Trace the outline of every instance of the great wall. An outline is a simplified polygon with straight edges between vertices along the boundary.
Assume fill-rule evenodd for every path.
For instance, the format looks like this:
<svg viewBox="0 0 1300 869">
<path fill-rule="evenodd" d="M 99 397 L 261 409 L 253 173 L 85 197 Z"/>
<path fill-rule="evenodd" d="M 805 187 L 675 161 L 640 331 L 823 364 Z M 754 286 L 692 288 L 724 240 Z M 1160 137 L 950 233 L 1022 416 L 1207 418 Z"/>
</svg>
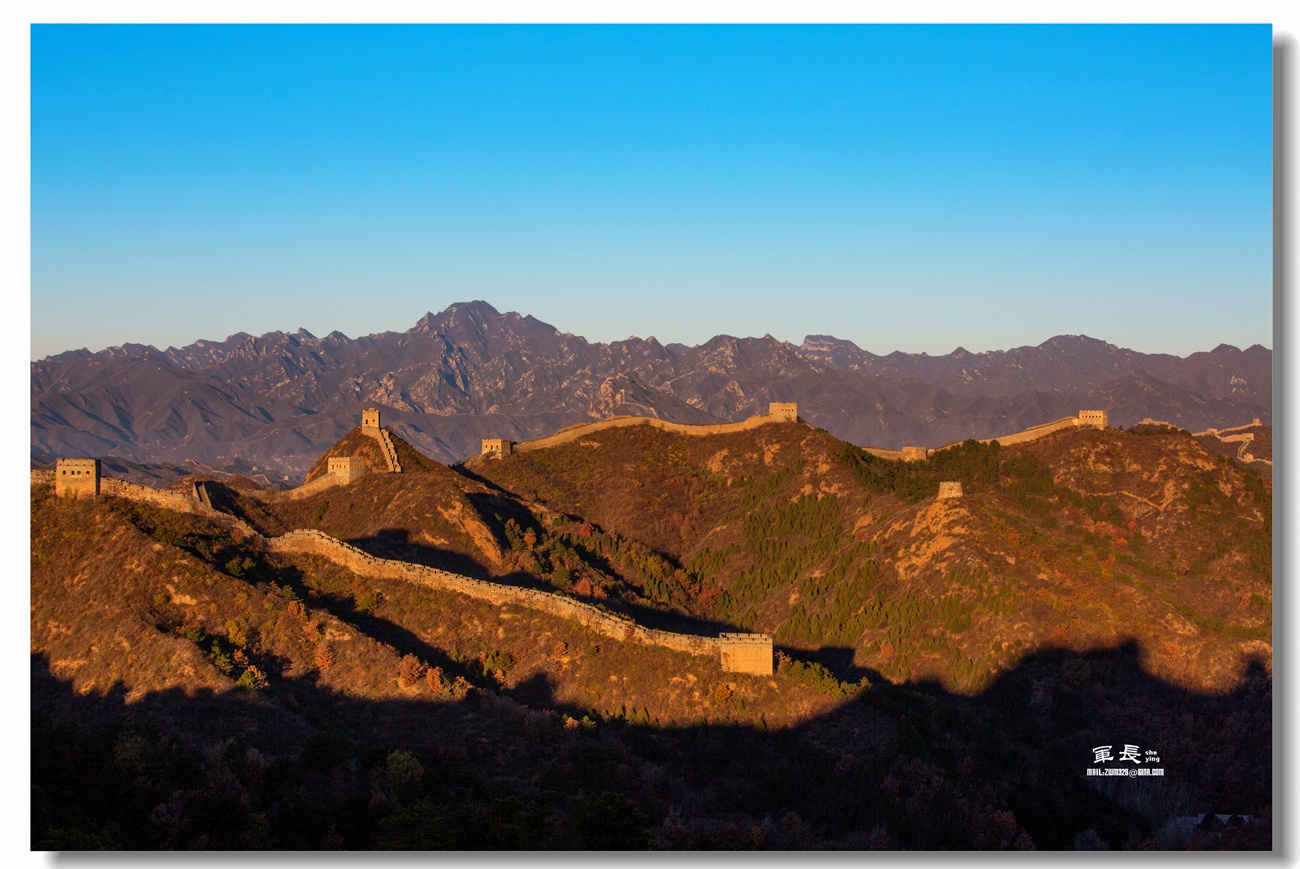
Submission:
<svg viewBox="0 0 1300 869">
<path fill-rule="evenodd" d="M 1254 433 L 1247 430 L 1261 425 L 1260 418 L 1254 418 L 1250 424 L 1222 429 L 1210 428 L 1203 432 L 1194 433 L 1196 437 L 1213 436 L 1226 443 L 1238 443 L 1237 454 L 1237 459 L 1245 463 L 1258 461 L 1265 464 L 1272 465 L 1272 460 L 1254 456 L 1249 450 L 1254 441 Z"/>
<path fill-rule="evenodd" d="M 768 414 L 758 414 L 736 423 L 708 424 L 682 424 L 651 417 L 622 416 L 568 426 L 551 435 L 522 442 L 515 442 L 500 438 L 483 439 L 481 454 L 501 456 L 549 448 L 572 442 L 589 434 L 609 429 L 636 426 L 646 426 L 669 432 L 694 436 L 700 436 L 740 432 L 777 422 L 798 422 L 797 407 L 792 403 L 770 403 Z"/>
<path fill-rule="evenodd" d="M 142 502 L 154 506 L 199 515 L 239 532 L 247 541 L 257 541 L 269 551 L 281 553 L 303 553 L 323 556 L 359 575 L 401 580 L 440 590 L 455 592 L 499 606 L 513 604 L 578 622 L 596 633 L 622 641 L 662 647 L 680 652 L 719 659 L 725 671 L 767 676 L 773 673 L 772 637 L 762 634 L 724 634 L 716 638 L 645 628 L 629 618 L 617 616 L 580 601 L 549 592 L 485 581 L 413 563 L 376 557 L 315 529 L 298 529 L 277 537 L 264 537 L 240 519 L 212 508 L 210 497 L 201 483 L 194 485 L 192 494 L 159 490 L 124 481 L 100 478 L 97 492 Z M 55 472 L 36 470 L 31 472 L 32 485 L 48 485 L 56 482 Z M 78 496 L 66 490 L 60 494 Z"/>
<path fill-rule="evenodd" d="M 53 483 L 57 495 L 80 496 L 112 495 L 206 517 L 273 552 L 318 554 L 361 575 L 401 580 L 461 594 L 497 605 L 514 604 L 573 620 L 598 633 L 623 641 L 659 646 L 690 654 L 719 658 L 724 671 L 764 675 L 773 673 L 773 638 L 764 634 L 724 633 L 714 638 L 650 629 L 577 600 L 548 592 L 490 582 L 407 562 L 376 557 L 312 528 L 295 530 L 278 537 L 265 538 L 245 522 L 213 507 L 205 482 L 194 482 L 188 492 L 159 490 L 101 476 L 97 458 L 58 459 L 55 471 L 32 471 L 32 485 Z M 767 415 L 756 415 L 737 423 L 689 425 L 645 417 L 619 417 L 571 426 L 545 437 L 517 443 L 501 438 L 483 439 L 481 456 L 489 459 L 562 445 L 598 431 L 640 425 L 692 436 L 739 432 L 778 422 L 800 423 L 795 403 L 771 403 Z M 347 485 L 372 472 L 367 461 L 357 457 L 329 457 L 326 474 L 295 489 L 269 496 L 295 500 L 335 486 Z M 1080 411 L 1079 415 L 1036 426 L 1010 435 L 980 440 L 1007 445 L 1031 441 L 1063 429 L 1081 426 L 1107 427 L 1106 411 Z M 380 411 L 373 408 L 363 410 L 361 432 L 378 440 L 388 473 L 402 473 L 391 437 L 380 425 Z M 864 448 L 869 454 L 900 461 L 924 461 L 930 453 L 956 446 L 957 442 L 930 450 L 923 447 L 905 447 L 900 450 Z M 962 497 L 961 482 L 940 482 L 938 499 Z"/>
<path fill-rule="evenodd" d="M 402 561 L 379 558 L 316 530 L 300 529 L 266 541 L 267 548 L 273 552 L 298 553 L 321 555 L 359 575 L 402 580 L 439 590 L 452 591 L 497 605 L 515 604 L 575 621 L 600 634 L 623 641 L 659 646 L 694 655 L 718 656 L 724 646 L 723 638 L 696 636 L 646 628 L 627 618 L 620 617 L 580 601 L 543 591 L 480 580 L 442 570 Z M 771 655 L 771 640 L 769 636 L 766 640 L 769 659 Z M 760 637 L 764 635 L 740 635 L 747 637 Z M 732 640 L 725 645 L 734 645 L 737 641 Z"/>
</svg>

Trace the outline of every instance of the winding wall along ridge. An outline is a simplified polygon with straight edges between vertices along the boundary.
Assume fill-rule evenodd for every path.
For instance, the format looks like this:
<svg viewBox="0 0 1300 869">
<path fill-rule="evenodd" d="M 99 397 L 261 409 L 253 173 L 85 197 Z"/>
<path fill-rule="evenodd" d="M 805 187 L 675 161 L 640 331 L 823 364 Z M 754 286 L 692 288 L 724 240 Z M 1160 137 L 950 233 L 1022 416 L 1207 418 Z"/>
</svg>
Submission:
<svg viewBox="0 0 1300 869">
<path fill-rule="evenodd" d="M 514 444 L 513 452 L 521 452 L 552 447 L 571 442 L 591 433 L 607 429 L 644 425 L 670 432 L 696 436 L 738 432 L 750 430 L 766 424 L 787 421 L 771 415 L 755 415 L 741 422 L 714 424 L 682 424 L 651 417 L 622 416 L 570 426 L 551 435 Z"/>
<path fill-rule="evenodd" d="M 278 537 L 264 538 L 244 521 L 218 510 L 182 493 L 160 490 L 121 480 L 101 477 L 100 492 L 139 501 L 163 508 L 200 515 L 241 531 L 249 537 L 263 540 L 267 549 L 274 552 L 301 552 L 321 555 L 359 574 L 408 581 L 435 589 L 452 591 L 497 605 L 514 604 L 575 621 L 596 632 L 615 639 L 662 647 L 694 655 L 718 657 L 721 647 L 720 638 L 682 634 L 644 627 L 629 619 L 616 616 L 585 603 L 543 591 L 493 583 L 421 565 L 376 557 L 314 529 L 297 529 Z M 54 472 L 35 470 L 31 474 L 32 483 L 53 484 Z"/>
<path fill-rule="evenodd" d="M 991 443 L 996 441 L 1005 446 L 1032 441 L 1057 431 L 1084 425 L 1078 417 L 1067 417 L 1058 420 L 1033 426 L 1012 434 L 989 438 L 978 439 L 979 443 Z M 929 452 L 934 452 L 958 446 L 965 441 L 956 441 L 933 449 Z"/>
<path fill-rule="evenodd" d="M 261 538 L 260 534 L 243 520 L 205 504 L 199 498 L 206 496 L 206 492 L 200 495 L 200 488 L 196 486 L 194 495 L 155 489 L 126 481 L 109 478 L 100 478 L 100 493 L 126 498 L 159 507 L 202 516 L 226 527 L 236 529 L 247 537 Z"/>
<path fill-rule="evenodd" d="M 632 621 L 602 611 L 588 604 L 543 591 L 500 584 L 476 579 L 421 565 L 376 557 L 314 529 L 298 529 L 267 541 L 267 548 L 276 552 L 296 552 L 321 555 L 359 574 L 408 581 L 434 589 L 452 591 L 497 605 L 515 604 L 575 621 L 598 633 L 619 640 L 663 647 L 693 655 L 718 656 L 721 646 L 718 638 L 687 635 L 646 628 Z"/>
<path fill-rule="evenodd" d="M 398 460 L 395 447 L 387 431 L 383 429 L 370 427 L 362 425 L 361 431 L 377 440 L 390 473 L 401 473 L 402 469 Z"/>
</svg>

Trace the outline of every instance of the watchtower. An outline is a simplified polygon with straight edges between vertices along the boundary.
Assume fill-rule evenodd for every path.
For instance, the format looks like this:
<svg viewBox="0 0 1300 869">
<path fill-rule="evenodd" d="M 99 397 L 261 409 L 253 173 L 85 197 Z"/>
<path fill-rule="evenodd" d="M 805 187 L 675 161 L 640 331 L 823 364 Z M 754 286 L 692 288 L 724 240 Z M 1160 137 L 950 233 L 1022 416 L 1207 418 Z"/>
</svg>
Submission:
<svg viewBox="0 0 1300 869">
<path fill-rule="evenodd" d="M 937 498 L 941 499 L 950 498 L 960 498 L 963 494 L 961 481 L 946 481 L 939 483 L 939 488 Z"/>
<path fill-rule="evenodd" d="M 1108 427 L 1108 415 L 1106 410 L 1080 410 L 1078 418 L 1080 425 L 1088 425 L 1103 428 Z"/>
<path fill-rule="evenodd" d="M 501 456 L 510 455 L 513 450 L 513 442 L 507 439 L 495 438 L 482 440 L 481 455 L 495 454 Z"/>
<path fill-rule="evenodd" d="M 380 429 L 380 411 L 374 408 L 363 409 L 361 427 L 364 429 L 371 428 L 376 429 Z"/>
<path fill-rule="evenodd" d="M 773 675 L 773 643 L 771 635 L 747 633 L 722 633 L 719 638 L 722 669 L 726 672 L 734 672 L 758 675 Z"/>
<path fill-rule="evenodd" d="M 773 402 L 769 404 L 768 415 L 783 421 L 793 422 L 797 422 L 798 417 L 797 412 L 797 404 L 793 402 L 789 403 Z"/>
<path fill-rule="evenodd" d="M 100 492 L 100 464 L 98 459 L 92 458 L 57 459 L 55 477 L 55 492 L 59 495 L 67 494 L 76 497 L 86 496 L 93 497 Z"/>
<path fill-rule="evenodd" d="M 369 473 L 369 462 L 362 457 L 330 457 L 327 462 L 327 470 L 330 475 L 338 478 L 345 483 L 349 483 Z"/>
<path fill-rule="evenodd" d="M 904 446 L 902 449 L 902 455 L 903 461 L 909 462 L 926 460 L 928 455 L 928 449 L 922 446 Z"/>
</svg>

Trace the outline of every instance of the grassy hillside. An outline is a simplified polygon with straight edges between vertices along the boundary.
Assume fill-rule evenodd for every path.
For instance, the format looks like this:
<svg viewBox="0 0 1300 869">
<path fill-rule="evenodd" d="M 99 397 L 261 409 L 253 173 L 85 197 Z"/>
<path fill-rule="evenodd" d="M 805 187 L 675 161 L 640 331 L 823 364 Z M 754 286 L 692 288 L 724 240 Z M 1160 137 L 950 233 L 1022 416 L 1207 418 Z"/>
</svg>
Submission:
<svg viewBox="0 0 1300 869">
<path fill-rule="evenodd" d="M 599 432 L 562 447 L 473 462 L 469 470 L 505 490 L 590 522 L 658 553 L 675 569 L 672 584 L 641 582 L 640 594 L 651 601 L 683 603 L 695 617 L 775 634 L 779 643 L 894 679 L 935 678 L 952 688 L 974 690 L 1033 650 L 1061 647 L 1083 650 L 1135 639 L 1157 673 L 1192 687 L 1221 689 L 1236 682 L 1248 659 L 1271 659 L 1271 486 L 1254 473 L 1209 452 L 1187 434 L 1073 430 L 1007 449 L 970 442 L 915 464 L 882 460 L 805 426 L 770 426 L 741 434 L 691 438 L 636 427 Z M 963 482 L 964 498 L 939 501 L 933 496 L 943 479 Z"/>
</svg>

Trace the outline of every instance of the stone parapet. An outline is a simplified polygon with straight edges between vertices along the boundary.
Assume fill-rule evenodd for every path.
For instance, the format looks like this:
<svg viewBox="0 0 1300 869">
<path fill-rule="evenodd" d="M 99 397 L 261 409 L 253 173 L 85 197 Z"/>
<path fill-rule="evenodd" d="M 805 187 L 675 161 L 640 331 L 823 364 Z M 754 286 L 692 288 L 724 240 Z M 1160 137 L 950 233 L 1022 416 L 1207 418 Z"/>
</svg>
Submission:
<svg viewBox="0 0 1300 869">
<path fill-rule="evenodd" d="M 323 556 L 359 574 L 408 581 L 435 589 L 455 592 L 497 605 L 515 604 L 575 621 L 598 633 L 619 640 L 663 647 L 694 655 L 717 656 L 719 648 L 718 638 L 687 635 L 646 628 L 626 618 L 602 611 L 591 605 L 547 592 L 484 581 L 425 566 L 376 557 L 314 529 L 299 529 L 269 540 L 267 544 L 272 551 L 309 553 Z"/>
<path fill-rule="evenodd" d="M 137 501 L 166 509 L 198 515 L 238 531 L 246 537 L 260 538 L 260 534 L 243 520 L 215 509 L 208 504 L 198 500 L 201 484 L 194 487 L 187 493 L 160 490 L 121 480 L 103 478 L 100 485 L 101 493 Z"/>
<path fill-rule="evenodd" d="M 783 418 L 766 415 L 757 415 L 736 423 L 706 424 L 682 424 L 650 417 L 636 417 L 624 416 L 570 426 L 552 435 L 532 440 L 515 443 L 512 451 L 517 453 L 553 447 L 574 441 L 584 436 L 603 430 L 643 425 L 674 433 L 697 436 L 732 433 L 751 430 L 767 424 L 789 421 Z"/>
<path fill-rule="evenodd" d="M 394 445 L 388 432 L 382 428 L 362 426 L 361 431 L 377 440 L 389 473 L 401 473 L 402 471 Z"/>
<path fill-rule="evenodd" d="M 747 673 L 753 675 L 773 675 L 773 641 L 771 635 L 748 633 L 722 633 L 718 639 L 722 669 L 727 672 Z"/>
<path fill-rule="evenodd" d="M 54 475 L 55 490 L 56 494 L 77 497 L 93 497 L 101 492 L 100 467 L 99 460 L 94 458 L 57 459 Z"/>
</svg>

